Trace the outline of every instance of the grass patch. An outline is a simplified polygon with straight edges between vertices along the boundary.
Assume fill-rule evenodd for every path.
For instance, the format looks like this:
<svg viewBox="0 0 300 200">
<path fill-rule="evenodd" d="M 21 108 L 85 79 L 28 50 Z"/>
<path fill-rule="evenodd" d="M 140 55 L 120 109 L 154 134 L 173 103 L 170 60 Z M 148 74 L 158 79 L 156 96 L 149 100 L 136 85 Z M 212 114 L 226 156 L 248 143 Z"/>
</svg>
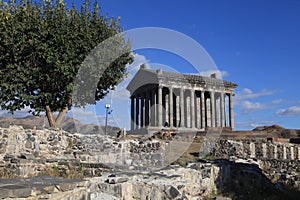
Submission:
<svg viewBox="0 0 300 200">
<path fill-rule="evenodd" d="M 74 145 L 74 141 L 73 140 L 69 138 L 68 141 L 68 145 L 67 147 L 70 151 L 72 149 Z"/>
<path fill-rule="evenodd" d="M 1 167 L 0 170 L 0 178 L 5 179 L 12 179 L 17 177 L 17 176 L 14 170 L 10 169 L 11 168 Z"/>
<path fill-rule="evenodd" d="M 53 176 L 67 178 L 72 179 L 83 178 L 88 177 L 88 174 L 85 168 L 81 165 L 77 167 L 73 166 L 59 166 L 55 165 L 53 166 L 49 166 L 43 169 L 38 175 L 41 176 Z"/>
</svg>

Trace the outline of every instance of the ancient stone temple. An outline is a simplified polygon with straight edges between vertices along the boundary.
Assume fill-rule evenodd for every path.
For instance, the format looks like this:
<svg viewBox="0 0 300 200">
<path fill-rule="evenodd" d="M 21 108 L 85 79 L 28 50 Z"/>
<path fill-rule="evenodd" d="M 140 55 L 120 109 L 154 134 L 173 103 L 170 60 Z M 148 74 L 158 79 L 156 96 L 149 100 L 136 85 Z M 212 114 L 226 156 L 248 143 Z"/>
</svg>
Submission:
<svg viewBox="0 0 300 200">
<path fill-rule="evenodd" d="M 146 133 L 164 128 L 176 129 L 184 131 L 193 130 L 191 131 L 204 130 L 208 127 L 218 127 L 234 129 L 234 111 L 233 102 L 234 90 L 237 86 L 237 84 L 219 79 L 217 78 L 216 74 L 212 74 L 211 77 L 207 77 L 196 75 L 167 72 L 160 70 L 150 70 L 144 64 L 140 68 L 127 87 L 130 92 L 131 97 L 131 130 L 135 132 Z"/>
</svg>

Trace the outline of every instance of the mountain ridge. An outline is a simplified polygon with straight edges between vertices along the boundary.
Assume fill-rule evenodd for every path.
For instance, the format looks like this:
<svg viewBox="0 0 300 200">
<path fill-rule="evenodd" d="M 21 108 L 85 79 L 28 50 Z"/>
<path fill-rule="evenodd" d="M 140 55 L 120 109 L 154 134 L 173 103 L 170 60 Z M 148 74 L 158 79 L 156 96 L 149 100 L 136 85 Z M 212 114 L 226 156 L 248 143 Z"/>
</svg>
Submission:
<svg viewBox="0 0 300 200">
<path fill-rule="evenodd" d="M 35 116 L 30 115 L 23 117 L 19 118 L 7 117 L 0 117 L 0 127 L 8 127 L 12 125 L 16 125 L 21 126 L 25 129 L 34 129 L 49 128 L 48 119 L 44 116 Z M 106 127 L 93 124 L 84 124 L 77 120 L 70 117 L 65 116 L 60 127 L 63 130 L 67 131 L 71 133 L 93 134 L 104 134 L 104 130 L 105 128 Z M 108 134 L 116 134 L 120 129 L 121 128 L 109 126 L 108 125 L 107 130 Z"/>
</svg>

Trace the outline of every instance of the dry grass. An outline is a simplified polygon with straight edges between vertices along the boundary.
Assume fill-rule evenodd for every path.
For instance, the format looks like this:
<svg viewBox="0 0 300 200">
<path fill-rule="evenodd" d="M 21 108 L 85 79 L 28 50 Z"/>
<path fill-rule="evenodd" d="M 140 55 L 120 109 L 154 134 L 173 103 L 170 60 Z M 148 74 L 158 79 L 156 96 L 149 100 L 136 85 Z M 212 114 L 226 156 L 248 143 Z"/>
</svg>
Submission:
<svg viewBox="0 0 300 200">
<path fill-rule="evenodd" d="M 72 179 L 81 178 L 87 177 L 85 170 L 82 166 L 77 167 L 63 166 L 59 166 L 53 165 L 55 166 L 49 166 L 43 169 L 39 174 L 39 176 L 52 176 L 68 178 Z"/>
<path fill-rule="evenodd" d="M 1 167 L 0 170 L 0 178 L 3 179 L 10 179 L 17 178 L 17 176 L 14 170 L 10 169 L 11 168 Z"/>
</svg>

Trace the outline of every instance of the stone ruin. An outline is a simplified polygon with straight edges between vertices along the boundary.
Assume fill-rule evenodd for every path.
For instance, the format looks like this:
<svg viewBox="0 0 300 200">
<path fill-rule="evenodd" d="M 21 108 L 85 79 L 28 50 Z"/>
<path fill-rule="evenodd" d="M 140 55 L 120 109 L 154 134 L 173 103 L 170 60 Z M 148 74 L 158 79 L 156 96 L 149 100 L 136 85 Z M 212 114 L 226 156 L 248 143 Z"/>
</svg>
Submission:
<svg viewBox="0 0 300 200">
<path fill-rule="evenodd" d="M 173 161 L 178 157 L 172 155 L 175 151 L 184 152 L 194 137 L 182 136 L 177 135 L 172 138 L 164 138 L 160 139 L 156 137 L 122 138 L 108 136 L 72 134 L 61 130 L 46 130 L 24 129 L 19 126 L 12 126 L 8 128 L 0 128 L 0 172 L 8 172 L 16 178 L 23 178 L 6 180 L 0 178 L 0 198 L 4 199 L 17 198 L 40 199 L 170 199 L 204 199 L 216 196 L 220 193 L 229 195 L 229 191 L 238 191 L 235 197 L 243 198 L 245 188 L 239 185 L 247 185 L 247 191 L 257 191 L 262 196 L 271 194 L 280 195 L 282 190 L 281 185 L 299 189 L 300 178 L 299 161 L 299 144 L 294 144 L 260 140 L 246 139 L 242 140 L 218 139 L 214 141 L 205 140 L 202 144 L 210 153 L 201 158 L 201 150 L 196 163 L 189 163 L 185 166 L 173 165 Z M 68 179 L 61 177 L 40 176 L 46 171 L 52 168 L 72 172 L 73 168 L 82 172 L 86 176 L 73 179 Z M 172 145 L 180 141 L 177 147 Z M 178 150 L 179 146 L 184 148 Z"/>
</svg>

